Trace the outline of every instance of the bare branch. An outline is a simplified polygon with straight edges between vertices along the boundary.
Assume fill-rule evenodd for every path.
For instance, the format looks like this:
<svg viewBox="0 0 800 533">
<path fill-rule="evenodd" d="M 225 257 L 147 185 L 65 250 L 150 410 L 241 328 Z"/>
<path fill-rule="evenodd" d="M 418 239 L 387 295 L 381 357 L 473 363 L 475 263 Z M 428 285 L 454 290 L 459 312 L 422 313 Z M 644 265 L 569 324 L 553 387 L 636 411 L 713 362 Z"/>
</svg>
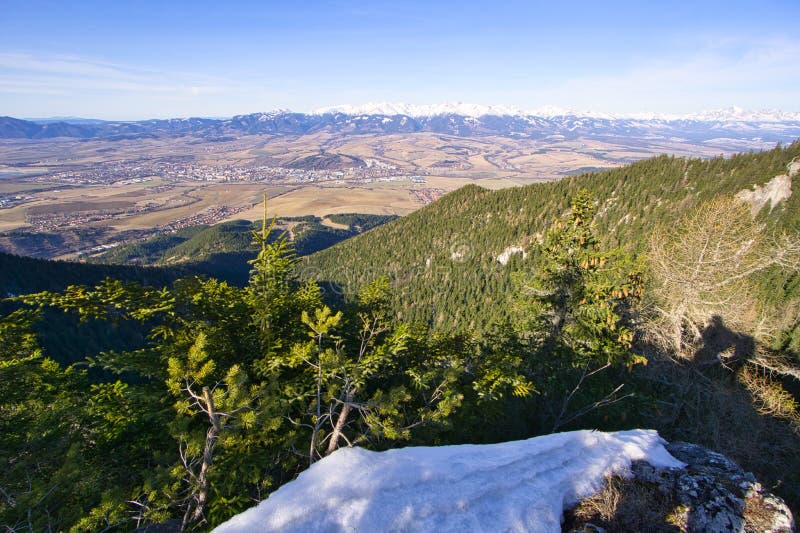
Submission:
<svg viewBox="0 0 800 533">
<path fill-rule="evenodd" d="M 621 384 L 610 393 L 605 396 L 601 399 L 586 406 L 564 421 L 563 421 L 561 425 L 565 425 L 585 415 L 594 410 L 612 405 L 634 396 L 633 392 L 619 397 L 614 397 L 625 385 Z"/>
<path fill-rule="evenodd" d="M 573 397 L 580 389 L 585 380 L 612 366 L 610 361 L 604 365 L 590 372 L 589 371 L 589 363 L 587 363 L 576 385 L 563 401 L 562 408 L 553 425 L 552 432 L 554 432 L 560 427 L 566 424 L 569 420 L 565 422 L 561 422 Z M 621 384 L 619 388 L 623 387 Z M 571 421 L 574 417 L 570 419 Z"/>
</svg>

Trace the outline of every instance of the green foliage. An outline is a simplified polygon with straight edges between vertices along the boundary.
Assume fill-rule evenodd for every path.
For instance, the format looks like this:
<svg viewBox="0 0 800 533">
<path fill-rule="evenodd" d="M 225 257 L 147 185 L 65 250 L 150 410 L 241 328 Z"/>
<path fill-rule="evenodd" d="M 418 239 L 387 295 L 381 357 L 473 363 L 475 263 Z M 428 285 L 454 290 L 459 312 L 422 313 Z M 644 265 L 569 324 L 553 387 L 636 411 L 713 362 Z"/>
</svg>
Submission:
<svg viewBox="0 0 800 533">
<path fill-rule="evenodd" d="M 621 251 L 603 251 L 593 232 L 594 203 L 589 192 L 584 190 L 575 195 L 568 217 L 555 221 L 539 243 L 533 247 L 530 273 L 520 271 L 514 276 L 523 326 L 527 330 L 536 348 L 557 351 L 564 348 L 576 354 L 604 362 L 629 358 L 633 332 L 631 326 L 625 319 L 626 312 L 642 293 L 641 274 Z"/>
<path fill-rule="evenodd" d="M 465 391 L 491 402 L 507 394 L 528 395 L 531 385 L 516 375 L 507 358 L 485 358 L 430 334 L 424 327 L 392 323 L 388 310 L 391 292 L 388 278 L 382 277 L 364 286 L 355 305 L 337 312 L 322 304 L 317 283 L 295 281 L 295 253 L 285 236 L 270 238 L 274 228 L 265 224 L 254 236 L 259 252 L 253 261 L 249 285 L 244 290 L 213 279 L 184 278 L 163 290 L 107 279 L 92 287 L 75 285 L 60 292 L 42 292 L 20 297 L 17 301 L 38 309 L 59 309 L 78 316 L 81 321 L 136 322 L 146 331 L 147 345 L 134 351 L 106 351 L 86 359 L 91 368 L 102 368 L 109 378 L 83 387 L 59 387 L 75 415 L 63 419 L 62 451 L 71 480 L 74 497 L 83 499 L 61 525 L 88 528 L 115 526 L 125 517 L 144 523 L 180 517 L 186 527 L 207 528 L 246 508 L 252 498 L 262 498 L 273 484 L 292 476 L 301 463 L 297 450 L 310 449 L 306 459 L 318 457 L 348 443 L 382 447 L 446 429 L 448 420 L 461 406 Z M 35 360 L 41 356 L 28 329 L 35 315 L 21 311 L 9 317 L 7 343 L 26 346 Z M 28 431 L 49 420 L 44 406 L 28 419 L 13 419 Z M 51 362 L 46 365 L 53 373 L 84 376 Z M 114 456 L 101 467 L 87 464 L 106 455 Z M 29 401 L 30 387 L 19 387 L 20 401 Z M 112 491 L 96 475 L 116 480 Z M 22 440 L 8 449 L 24 449 Z M 20 374 L 33 379 L 31 368 Z"/>
<path fill-rule="evenodd" d="M 531 257 L 525 263 L 529 270 L 520 270 L 513 274 L 518 328 L 532 353 L 533 374 L 546 377 L 540 383 L 541 394 L 538 401 L 550 420 L 554 431 L 599 407 L 615 403 L 621 399 L 618 394 L 623 388 L 606 375 L 600 380 L 592 378 L 602 372 L 613 373 L 615 368 L 647 361 L 631 351 L 634 336 L 631 310 L 642 294 L 641 274 L 627 254 L 619 250 L 604 251 L 594 234 L 595 203 L 590 193 L 582 189 L 572 200 L 569 213 L 552 224 L 540 241 L 532 246 Z M 585 407 L 575 408 L 574 403 L 581 403 Z"/>
<path fill-rule="evenodd" d="M 152 450 L 162 445 L 141 432 L 159 416 L 157 407 L 128 393 L 128 386 L 119 383 L 88 386 L 85 373 L 72 368 L 63 369 L 55 362 L 42 356 L 31 331 L 32 314 L 27 311 L 16 311 L 0 321 L 0 393 L 3 399 L 0 409 L 0 460 L 5 466 L 0 477 L 3 498 L 0 502 L 0 521 L 12 530 L 66 530 L 77 523 L 116 525 L 118 517 L 128 522 L 127 509 L 120 503 L 131 497 L 126 488 L 140 482 L 152 465 Z M 114 505 L 103 511 L 110 487 L 117 487 Z M 122 446 L 126 449 L 122 456 L 114 452 Z"/>
<path fill-rule="evenodd" d="M 274 228 L 275 220 L 274 217 L 268 229 L 265 222 L 261 232 L 253 232 L 253 238 L 255 243 L 260 246 L 260 250 L 256 258 L 250 262 L 253 266 L 250 276 L 249 290 L 253 298 L 259 302 L 257 321 L 262 332 L 267 338 L 272 334 L 273 323 L 277 317 L 286 311 L 290 292 L 289 288 L 293 278 L 293 268 L 297 261 L 294 251 L 286 237 L 285 232 L 270 244 L 269 237 Z"/>
<path fill-rule="evenodd" d="M 360 286 L 377 277 L 387 275 L 392 283 L 391 314 L 407 321 L 427 323 L 443 331 L 487 333 L 493 325 L 512 319 L 508 301 L 514 290 L 510 274 L 522 267 L 521 253 L 513 255 L 507 265 L 500 264 L 496 258 L 511 245 L 525 248 L 526 253 L 552 223 L 570 208 L 570 200 L 582 189 L 587 189 L 598 201 L 594 232 L 601 246 L 609 250 L 618 248 L 638 258 L 646 249 L 654 227 L 673 224 L 688 210 L 722 194 L 732 195 L 785 173 L 787 163 L 800 155 L 800 142 L 768 151 L 707 159 L 687 159 L 664 155 L 613 169 L 573 176 L 554 182 L 490 191 L 470 184 L 409 215 L 303 259 L 308 275 L 323 283 L 326 291 L 354 296 Z M 800 229 L 800 195 L 794 194 L 774 209 L 765 208 L 759 216 L 769 226 L 796 232 Z M 765 292 L 776 298 L 775 285 L 765 284 Z"/>
<path fill-rule="evenodd" d="M 680 434 L 680 416 L 695 415 L 679 396 L 685 391 L 695 403 L 715 389 L 705 375 L 702 387 L 681 388 L 695 368 L 649 374 L 632 348 L 643 275 L 635 257 L 653 226 L 676 220 L 673 212 L 705 200 L 718 188 L 735 191 L 755 180 L 769 179 L 800 146 L 703 162 L 663 157 L 619 169 L 548 184 L 495 192 L 467 186 L 423 210 L 305 260 L 298 260 L 292 242 L 267 221 L 255 233 L 249 223 L 231 226 L 254 240 L 247 286 L 191 276 L 150 287 L 136 282 L 77 277 L 78 285 L 48 287 L 6 303 L 0 328 L 0 460 L 9 467 L 0 473 L 0 522 L 16 530 L 124 530 L 177 519 L 185 529 L 206 530 L 265 497 L 312 462 L 342 446 L 357 445 L 380 449 L 409 444 L 429 445 L 518 439 L 564 427 L 626 428 L 633 421 Z M 139 344 L 88 350 L 52 361 L 39 345 L 32 324 L 42 316 L 56 324 L 65 311 L 82 327 L 136 331 Z M 797 298 L 797 277 L 771 268 L 752 284 L 760 295 L 789 310 Z M 298 279 L 298 268 L 313 265 L 348 292 L 340 306 L 322 300 L 322 288 L 313 280 Z M 798 214 L 790 206 L 759 214 L 758 224 L 796 233 Z M 374 222 L 368 217 L 341 215 L 330 220 L 364 227 Z M 294 220 L 295 243 L 319 219 Z M 526 249 L 501 265 L 496 256 L 513 244 Z M 638 395 L 620 408 L 622 381 Z M 793 347 L 791 328 L 780 342 Z M 722 420 L 703 413 L 704 424 Z M 749 422 L 767 415 L 747 413 Z M 780 401 L 792 391 L 780 388 Z"/>
<path fill-rule="evenodd" d="M 400 218 L 396 215 L 359 214 L 355 213 L 328 214 L 326 218 L 335 223 L 348 226 L 352 230 L 363 232 L 391 221 Z"/>
<path fill-rule="evenodd" d="M 71 285 L 94 285 L 108 277 L 138 282 L 145 285 L 160 286 L 167 285 L 189 273 L 185 269 L 175 268 L 160 268 L 117 265 L 91 265 L 67 261 L 52 261 L 16 256 L 0 252 L 0 286 L 4 292 L 0 293 L 1 298 L 42 291 L 60 291 Z"/>
<path fill-rule="evenodd" d="M 87 260 L 93 263 L 124 265 L 148 265 L 171 266 L 179 265 L 182 273 L 203 274 L 241 286 L 246 285 L 248 280 L 248 264 L 258 252 L 258 244 L 252 242 L 252 232 L 259 229 L 258 224 L 243 220 L 235 220 L 210 226 L 200 225 L 182 229 L 173 233 L 159 234 L 145 241 L 119 246 Z M 282 217 L 277 221 L 283 228 L 291 228 L 291 239 L 293 247 L 300 256 L 311 254 L 378 226 L 397 217 L 393 215 L 344 214 L 328 216 L 333 221 L 348 227 L 344 228 L 331 227 L 322 223 L 322 219 L 314 216 L 296 217 Z M 273 224 L 268 237 L 270 241 L 280 238 L 285 232 Z M 38 287 L 33 290 L 52 289 L 51 287 Z"/>
</svg>

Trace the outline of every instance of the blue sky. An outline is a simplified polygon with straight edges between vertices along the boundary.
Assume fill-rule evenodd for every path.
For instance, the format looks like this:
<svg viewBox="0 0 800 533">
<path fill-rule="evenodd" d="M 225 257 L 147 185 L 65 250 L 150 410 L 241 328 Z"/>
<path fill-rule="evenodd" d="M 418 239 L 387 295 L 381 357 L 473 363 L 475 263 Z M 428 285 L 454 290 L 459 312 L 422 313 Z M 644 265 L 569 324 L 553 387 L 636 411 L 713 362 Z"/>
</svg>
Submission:
<svg viewBox="0 0 800 533">
<path fill-rule="evenodd" d="M 283 108 L 304 111 L 335 104 L 393 101 L 421 104 L 450 101 L 510 105 L 529 110 L 546 105 L 619 113 L 651 112 L 686 113 L 735 105 L 753 109 L 773 108 L 800 112 L 800 0 L 722 1 L 578 1 L 566 2 L 510 1 L 301 1 L 76 1 L 0 0 L 0 114 L 21 117 L 78 116 L 114 119 L 196 116 L 224 116 Z"/>
</svg>

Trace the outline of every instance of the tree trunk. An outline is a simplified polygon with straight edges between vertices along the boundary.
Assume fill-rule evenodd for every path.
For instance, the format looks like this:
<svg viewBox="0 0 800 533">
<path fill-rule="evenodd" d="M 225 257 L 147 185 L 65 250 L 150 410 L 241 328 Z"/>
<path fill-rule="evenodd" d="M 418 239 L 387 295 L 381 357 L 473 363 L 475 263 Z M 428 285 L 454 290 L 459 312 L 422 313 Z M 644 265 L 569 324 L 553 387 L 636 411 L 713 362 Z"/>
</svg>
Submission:
<svg viewBox="0 0 800 533">
<path fill-rule="evenodd" d="M 316 403 L 316 419 L 312 431 L 309 454 L 309 466 L 314 463 L 318 454 L 316 447 L 319 430 L 321 424 L 320 419 L 321 421 L 322 381 L 322 360 L 321 356 L 322 336 L 319 334 L 317 341 L 317 346 L 318 350 L 317 355 L 317 380 Z"/>
<path fill-rule="evenodd" d="M 205 446 L 203 456 L 203 460 L 198 478 L 198 488 L 197 503 L 192 518 L 192 523 L 202 519 L 205 505 L 207 503 L 210 486 L 208 478 L 208 471 L 213 459 L 213 452 L 217 437 L 217 430 L 213 425 L 207 432 Z"/>
<path fill-rule="evenodd" d="M 187 524 L 197 522 L 203 518 L 204 514 L 204 508 L 207 502 L 210 489 L 210 483 L 208 477 L 208 471 L 213 461 L 213 453 L 217 438 L 222 429 L 219 414 L 216 412 L 213 397 L 208 387 L 203 387 L 203 398 L 211 425 L 207 431 L 201 467 L 197 477 L 198 481 L 198 486 L 197 493 L 194 499 L 195 503 L 194 510 L 189 507 L 184 517 L 181 529 L 185 531 Z"/>
<path fill-rule="evenodd" d="M 330 438 L 326 454 L 329 455 L 338 449 L 338 443 L 348 416 L 352 408 L 352 403 L 353 398 L 352 394 L 348 394 L 346 400 L 343 404 Z"/>
</svg>

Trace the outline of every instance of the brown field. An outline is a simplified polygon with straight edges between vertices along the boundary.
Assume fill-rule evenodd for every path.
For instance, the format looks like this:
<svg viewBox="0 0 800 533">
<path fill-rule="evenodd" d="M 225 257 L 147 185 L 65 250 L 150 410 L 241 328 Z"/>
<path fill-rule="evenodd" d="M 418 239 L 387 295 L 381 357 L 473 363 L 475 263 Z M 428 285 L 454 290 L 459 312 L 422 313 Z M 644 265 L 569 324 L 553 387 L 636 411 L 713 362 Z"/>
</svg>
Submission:
<svg viewBox="0 0 800 533">
<path fill-rule="evenodd" d="M 313 215 L 323 217 L 328 214 L 349 213 L 364 213 L 405 215 L 421 207 L 423 203 L 415 202 L 407 187 L 379 187 L 309 186 L 299 188 L 268 201 L 268 214 L 282 216 Z M 262 217 L 263 209 L 260 205 L 256 205 L 251 209 L 237 214 L 234 218 L 257 220 Z"/>
<path fill-rule="evenodd" d="M 40 215 L 48 213 L 68 213 L 78 211 L 98 211 L 130 208 L 136 205 L 132 202 L 126 201 L 92 201 L 88 200 L 84 201 L 46 204 L 40 204 L 27 208 L 27 214 L 34 215 Z"/>
<path fill-rule="evenodd" d="M 200 187 L 188 185 L 172 191 L 173 195 L 162 209 L 152 212 L 123 219 L 114 223 L 114 227 L 119 230 L 138 229 L 145 229 L 166 224 L 175 220 L 182 219 L 216 206 L 225 206 L 248 209 L 255 208 L 261 203 L 264 191 L 270 199 L 292 190 L 290 187 L 268 186 L 261 184 L 232 184 L 211 185 Z M 186 204 L 179 203 L 181 200 L 196 199 L 194 203 Z M 247 218 L 241 213 L 229 218 Z"/>
<path fill-rule="evenodd" d="M 262 217 L 261 200 L 264 191 L 270 196 L 269 213 L 285 216 L 317 215 L 352 212 L 406 215 L 438 195 L 470 183 L 495 189 L 553 180 L 584 169 L 608 168 L 661 153 L 704 157 L 718 155 L 720 149 L 675 142 L 636 146 L 587 139 L 571 140 L 548 139 L 540 140 L 499 137 L 461 137 L 429 133 L 382 135 L 337 135 L 318 133 L 313 135 L 276 137 L 265 135 L 244 136 L 227 142 L 206 142 L 190 136 L 170 139 L 104 140 L 82 141 L 64 139 L 0 141 L 0 197 L 25 196 L 0 209 L 0 232 L 18 229 L 26 231 L 60 231 L 82 226 L 107 228 L 114 232 L 148 229 L 184 221 L 199 214 L 214 212 L 213 222 L 238 218 L 256 220 Z M 264 181 L 232 181 L 218 177 L 213 170 L 210 181 L 156 171 L 144 180 L 111 179 L 108 183 L 79 184 L 50 177 L 65 172 L 80 173 L 103 167 L 113 174 L 117 168 L 138 168 L 142 165 L 198 165 L 204 169 L 224 169 L 282 168 L 293 161 L 323 153 L 377 161 L 383 165 L 379 180 L 331 175 L 298 181 L 297 175 L 273 175 Z M 33 226 L 32 217 L 57 219 L 48 228 Z"/>
<path fill-rule="evenodd" d="M 12 230 L 26 226 L 26 216 L 25 209 L 21 208 L 15 208 L 13 209 L 3 209 L 0 213 L 0 232 Z"/>
<path fill-rule="evenodd" d="M 333 222 L 333 221 L 328 218 L 323 218 L 320 224 L 330 227 L 338 229 L 342 229 L 346 230 L 349 229 L 349 226 L 345 224 L 341 224 Z"/>
</svg>

